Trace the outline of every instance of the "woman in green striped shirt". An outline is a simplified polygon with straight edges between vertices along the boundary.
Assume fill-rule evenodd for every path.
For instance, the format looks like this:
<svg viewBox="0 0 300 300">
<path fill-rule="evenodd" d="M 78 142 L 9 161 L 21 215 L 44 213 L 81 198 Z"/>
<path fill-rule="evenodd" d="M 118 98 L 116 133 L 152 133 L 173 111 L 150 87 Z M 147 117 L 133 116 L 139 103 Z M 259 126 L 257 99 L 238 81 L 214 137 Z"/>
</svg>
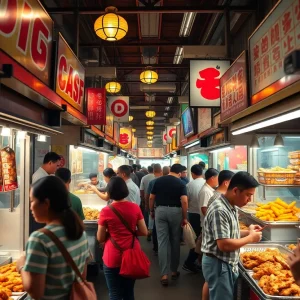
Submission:
<svg viewBox="0 0 300 300">
<path fill-rule="evenodd" d="M 46 228 L 52 231 L 62 242 L 85 277 L 87 260 L 89 254 L 87 238 L 85 233 L 83 224 L 77 214 L 72 210 L 68 192 L 64 184 L 59 178 L 52 176 L 48 176 L 39 180 L 33 184 L 30 193 L 31 211 L 37 223 L 46 223 Z M 20 258 L 17 264 L 17 268 L 21 274 L 23 281 L 24 289 L 30 295 L 29 299 L 42 300 L 64 300 L 69 299 L 72 285 L 75 279 L 75 274 L 66 262 L 62 254 L 50 238 L 40 231 L 35 231 L 30 236 L 26 248 L 26 255 Z"/>
</svg>

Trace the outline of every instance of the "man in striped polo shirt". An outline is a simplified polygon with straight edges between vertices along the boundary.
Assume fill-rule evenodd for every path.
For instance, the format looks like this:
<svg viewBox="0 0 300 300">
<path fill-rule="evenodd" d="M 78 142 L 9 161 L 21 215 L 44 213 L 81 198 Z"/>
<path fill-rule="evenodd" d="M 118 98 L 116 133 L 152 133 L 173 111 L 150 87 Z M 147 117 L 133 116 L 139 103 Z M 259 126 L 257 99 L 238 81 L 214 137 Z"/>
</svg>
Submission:
<svg viewBox="0 0 300 300">
<path fill-rule="evenodd" d="M 204 253 L 202 261 L 202 268 L 204 277 L 209 287 L 209 300 L 233 300 L 235 282 L 238 276 L 239 249 L 249 243 L 259 242 L 263 234 L 258 231 L 262 228 L 257 225 L 250 225 L 249 230 L 240 231 L 239 227 L 237 207 L 243 207 L 249 202 L 259 184 L 248 172 L 238 172 L 232 178 L 230 184 L 226 193 L 218 198 L 209 206 L 204 222 L 202 230 L 202 244 L 201 251 Z"/>
</svg>

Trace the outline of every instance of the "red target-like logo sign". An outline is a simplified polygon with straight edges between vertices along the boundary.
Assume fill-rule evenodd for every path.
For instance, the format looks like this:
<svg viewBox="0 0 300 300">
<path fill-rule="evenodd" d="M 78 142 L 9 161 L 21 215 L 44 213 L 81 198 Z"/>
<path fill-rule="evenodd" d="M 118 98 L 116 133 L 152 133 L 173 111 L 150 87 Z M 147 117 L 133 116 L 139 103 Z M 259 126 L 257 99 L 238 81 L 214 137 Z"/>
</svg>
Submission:
<svg viewBox="0 0 300 300">
<path fill-rule="evenodd" d="M 173 128 L 169 130 L 169 137 L 172 138 L 172 136 L 175 132 L 176 134 L 176 128 Z"/>
<path fill-rule="evenodd" d="M 167 135 L 166 132 L 163 136 L 164 141 L 167 141 Z"/>
<path fill-rule="evenodd" d="M 111 105 L 111 110 L 114 115 L 119 118 L 120 118 L 124 116 L 128 113 L 128 107 L 127 102 L 121 99 L 116 99 Z"/>
</svg>

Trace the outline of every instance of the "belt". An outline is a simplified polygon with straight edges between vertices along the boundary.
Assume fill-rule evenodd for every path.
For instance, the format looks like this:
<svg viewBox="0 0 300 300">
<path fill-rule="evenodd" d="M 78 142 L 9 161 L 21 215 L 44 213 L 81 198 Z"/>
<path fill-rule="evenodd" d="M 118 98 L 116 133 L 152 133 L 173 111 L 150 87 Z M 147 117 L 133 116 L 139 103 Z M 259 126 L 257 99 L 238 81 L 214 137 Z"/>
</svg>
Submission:
<svg viewBox="0 0 300 300">
<path fill-rule="evenodd" d="M 205 253 L 205 255 L 209 257 L 218 259 L 217 256 L 213 255 L 215 254 L 209 253 Z"/>
<path fill-rule="evenodd" d="M 176 207 L 181 208 L 181 205 L 166 205 L 160 204 L 162 205 L 157 205 L 157 207 L 163 206 L 164 207 Z"/>
</svg>

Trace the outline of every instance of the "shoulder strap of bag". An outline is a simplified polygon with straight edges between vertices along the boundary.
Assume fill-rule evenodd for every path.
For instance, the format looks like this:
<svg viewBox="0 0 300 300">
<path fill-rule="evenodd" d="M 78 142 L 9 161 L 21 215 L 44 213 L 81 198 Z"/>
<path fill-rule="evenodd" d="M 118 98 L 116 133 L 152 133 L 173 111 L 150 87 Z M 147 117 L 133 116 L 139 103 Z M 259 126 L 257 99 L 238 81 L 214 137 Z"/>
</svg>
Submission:
<svg viewBox="0 0 300 300">
<path fill-rule="evenodd" d="M 70 254 L 67 250 L 63 244 L 55 234 L 51 231 L 45 228 L 43 228 L 38 231 L 42 232 L 48 236 L 54 243 L 60 251 L 62 254 L 68 265 L 71 266 L 71 267 L 77 276 L 78 277 L 84 282 L 85 280 L 79 270 L 76 264 L 72 258 Z"/>
</svg>

